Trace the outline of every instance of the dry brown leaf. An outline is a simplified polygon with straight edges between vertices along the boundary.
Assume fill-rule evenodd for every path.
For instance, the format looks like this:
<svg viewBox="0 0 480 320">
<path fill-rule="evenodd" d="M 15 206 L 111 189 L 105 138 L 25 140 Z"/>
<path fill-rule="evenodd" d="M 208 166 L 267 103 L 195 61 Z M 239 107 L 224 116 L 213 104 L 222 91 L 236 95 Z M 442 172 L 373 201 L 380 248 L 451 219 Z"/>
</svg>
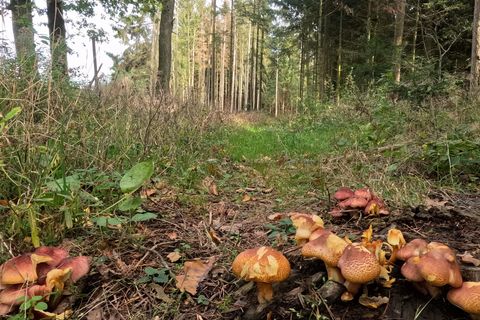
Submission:
<svg viewBox="0 0 480 320">
<path fill-rule="evenodd" d="M 181 256 L 179 252 L 175 251 L 172 252 L 167 255 L 167 258 L 172 262 L 176 262 L 181 259 Z"/>
<path fill-rule="evenodd" d="M 476 267 L 480 266 L 480 260 L 473 257 L 470 253 L 466 252 L 463 254 L 458 256 L 462 257 L 461 258 L 461 261 L 465 263 L 474 265 Z"/>
<path fill-rule="evenodd" d="M 275 188 L 270 188 L 262 190 L 263 193 L 267 194 L 271 193 L 274 189 Z"/>
<path fill-rule="evenodd" d="M 242 200 L 242 202 L 248 202 L 252 200 L 251 196 L 247 194 L 244 194 Z"/>
<path fill-rule="evenodd" d="M 8 207 L 9 203 L 8 200 L 0 200 L 0 206 Z"/>
<path fill-rule="evenodd" d="M 156 283 L 152 283 L 150 286 L 155 290 L 156 294 L 155 293 L 155 298 L 161 300 L 166 303 L 172 303 L 173 301 L 165 292 L 163 287 Z"/>
<path fill-rule="evenodd" d="M 197 290 L 200 283 L 202 281 L 206 278 L 209 272 L 212 268 L 217 258 L 213 257 L 206 262 L 199 260 L 194 260 L 186 261 L 184 265 L 184 274 L 176 276 L 176 287 L 182 292 L 186 291 L 194 296 L 197 292 Z"/>
<path fill-rule="evenodd" d="M 214 178 L 208 177 L 206 177 L 202 182 L 202 184 L 208 191 L 211 195 L 219 196 L 218 190 L 218 188 L 213 179 Z"/>
<path fill-rule="evenodd" d="M 448 201 L 443 201 L 436 199 L 428 198 L 426 199 L 425 200 L 425 205 L 427 208 L 428 209 L 434 208 L 439 209 L 443 208 L 446 209 L 450 209 L 454 207 L 447 205 Z"/>
<path fill-rule="evenodd" d="M 104 319 L 103 311 L 103 307 L 101 306 L 97 306 L 89 311 L 86 316 L 86 319 L 89 320 L 100 320 Z"/>
<path fill-rule="evenodd" d="M 285 216 L 285 214 L 281 213 L 276 213 L 272 214 L 268 216 L 268 220 L 273 221 L 277 221 L 283 219 Z"/>
<path fill-rule="evenodd" d="M 359 298 L 359 303 L 364 306 L 367 307 L 371 308 L 376 309 L 381 306 L 388 303 L 390 298 L 386 297 L 378 296 L 370 297 L 365 294 L 362 294 Z"/>
<path fill-rule="evenodd" d="M 175 232 L 169 232 L 171 233 L 167 233 L 167 237 L 171 240 L 176 240 L 178 238 L 178 234 Z"/>
<path fill-rule="evenodd" d="M 210 228 L 208 232 L 208 234 L 210 238 L 212 241 L 213 242 L 217 245 L 221 243 L 221 239 L 217 234 L 214 229 Z"/>
<path fill-rule="evenodd" d="M 147 198 L 151 196 L 156 194 L 157 193 L 157 189 L 145 189 L 143 190 L 142 190 L 140 194 L 141 198 Z"/>
</svg>

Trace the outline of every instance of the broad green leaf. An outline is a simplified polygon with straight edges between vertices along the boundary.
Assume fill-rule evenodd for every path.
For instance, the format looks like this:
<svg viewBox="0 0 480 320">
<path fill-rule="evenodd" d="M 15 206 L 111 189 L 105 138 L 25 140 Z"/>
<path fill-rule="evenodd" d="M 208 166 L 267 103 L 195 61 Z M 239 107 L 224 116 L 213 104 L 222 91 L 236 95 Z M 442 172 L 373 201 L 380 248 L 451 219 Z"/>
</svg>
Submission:
<svg viewBox="0 0 480 320">
<path fill-rule="evenodd" d="M 146 267 L 144 270 L 145 273 L 150 276 L 156 275 L 160 273 L 161 271 L 158 269 L 150 267 Z"/>
<path fill-rule="evenodd" d="M 157 214 L 149 212 L 144 212 L 146 213 L 139 213 L 134 215 L 131 219 L 131 221 L 136 222 L 141 222 L 146 221 L 157 218 Z"/>
<path fill-rule="evenodd" d="M 106 227 L 107 225 L 107 218 L 105 217 L 98 217 L 95 222 L 96 222 L 97 225 L 101 227 Z"/>
<path fill-rule="evenodd" d="M 127 197 L 124 201 L 119 204 L 118 209 L 119 210 L 124 212 L 134 210 L 140 207 L 143 201 L 140 197 Z"/>
<path fill-rule="evenodd" d="M 55 192 L 61 192 L 65 190 L 76 191 L 78 191 L 81 187 L 81 183 L 80 179 L 78 175 L 73 175 L 65 177 L 65 179 L 61 178 L 54 181 L 48 182 L 46 185 L 49 190 Z"/>
<path fill-rule="evenodd" d="M 122 219 L 118 217 L 112 217 L 114 218 L 109 218 L 107 219 L 107 223 L 110 225 L 120 225 L 124 223 L 125 222 L 124 219 Z"/>
<path fill-rule="evenodd" d="M 122 178 L 120 182 L 120 187 L 123 193 L 130 193 L 135 191 L 142 186 L 143 183 L 149 179 L 152 175 L 154 171 L 154 165 L 152 161 L 147 161 L 139 163 L 129 170 Z"/>
<path fill-rule="evenodd" d="M 35 309 L 37 310 L 44 311 L 48 309 L 48 305 L 44 302 L 39 302 L 35 305 Z"/>
<path fill-rule="evenodd" d="M 169 279 L 168 272 L 166 269 L 160 269 L 161 272 L 156 275 L 153 279 L 154 282 L 158 283 L 163 284 L 167 283 Z"/>
<path fill-rule="evenodd" d="M 2 120 L 4 122 L 6 122 L 10 120 L 20 113 L 23 110 L 19 107 L 16 107 L 14 108 L 8 112 Z"/>
<path fill-rule="evenodd" d="M 35 209 L 29 206 L 28 210 L 29 222 L 31 234 L 31 240 L 34 247 L 36 248 L 40 247 L 40 241 L 39 232 L 37 224 L 37 215 Z"/>
</svg>

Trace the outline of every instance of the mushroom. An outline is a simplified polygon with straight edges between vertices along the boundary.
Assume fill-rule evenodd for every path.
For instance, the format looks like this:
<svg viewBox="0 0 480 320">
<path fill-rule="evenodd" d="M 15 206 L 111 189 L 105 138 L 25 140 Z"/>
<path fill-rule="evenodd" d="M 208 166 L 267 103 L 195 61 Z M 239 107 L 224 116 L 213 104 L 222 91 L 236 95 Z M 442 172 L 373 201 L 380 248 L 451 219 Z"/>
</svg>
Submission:
<svg viewBox="0 0 480 320">
<path fill-rule="evenodd" d="M 88 274 L 90 268 L 91 258 L 86 256 L 79 256 L 75 257 L 70 257 L 62 260 L 60 264 L 56 268 L 64 270 L 71 269 L 71 273 L 70 280 L 74 283 L 78 281 L 81 278 Z"/>
<path fill-rule="evenodd" d="M 354 196 L 357 197 L 363 198 L 367 200 L 367 202 L 371 200 L 373 196 L 372 192 L 367 188 L 360 188 L 362 189 L 358 189 L 354 192 Z"/>
<path fill-rule="evenodd" d="M 5 285 L 18 284 L 22 284 L 26 282 L 31 282 L 36 281 L 38 277 L 36 268 L 39 263 L 47 262 L 52 261 L 51 257 L 43 255 L 32 254 L 28 253 L 11 259 L 6 262 L 0 266 L 0 283 Z"/>
<path fill-rule="evenodd" d="M 7 315 L 11 312 L 13 311 L 14 307 L 15 306 L 3 304 L 0 304 L 0 316 Z"/>
<path fill-rule="evenodd" d="M 377 196 L 373 196 L 368 202 L 364 210 L 365 214 L 370 215 L 377 215 L 379 214 L 388 215 L 389 213 L 383 201 L 379 198 Z"/>
<path fill-rule="evenodd" d="M 448 292 L 447 297 L 448 301 L 454 305 L 460 308 L 471 315 L 472 319 L 480 320 L 480 282 L 464 282 L 461 287 L 452 289 Z"/>
<path fill-rule="evenodd" d="M 344 279 L 340 271 L 337 266 L 339 260 L 342 255 L 344 250 L 348 243 L 344 240 L 328 230 L 322 230 L 324 232 L 313 240 L 311 240 L 302 247 L 302 255 L 305 257 L 314 257 L 320 259 L 325 263 L 328 279 L 341 283 L 343 283 Z M 318 234 L 317 231 L 314 232 Z"/>
<path fill-rule="evenodd" d="M 337 201 L 342 201 L 354 196 L 354 192 L 349 188 L 345 187 L 341 187 L 335 192 L 334 197 Z"/>
<path fill-rule="evenodd" d="M 291 213 L 290 218 L 293 224 L 296 229 L 295 239 L 297 244 L 301 245 L 307 242 L 312 232 L 318 229 L 323 228 L 324 224 L 322 219 L 317 215 L 311 215 L 303 213 Z"/>
<path fill-rule="evenodd" d="M 344 284 L 347 290 L 341 297 L 342 301 L 350 301 L 359 290 L 361 285 L 369 282 L 375 279 L 380 275 L 381 267 L 375 255 L 371 253 L 368 249 L 357 243 L 354 243 L 347 246 L 338 262 L 338 266 L 340 269 L 342 274 L 346 281 Z"/>
<path fill-rule="evenodd" d="M 258 292 L 257 298 L 260 304 L 264 304 L 270 302 L 273 298 L 273 292 L 272 283 L 283 281 L 288 278 L 291 270 L 289 261 L 285 258 L 283 254 L 273 248 L 264 246 L 262 247 L 245 250 L 237 256 L 233 262 L 232 267 L 232 271 L 237 277 L 247 281 L 252 281 L 256 283 Z"/>
<path fill-rule="evenodd" d="M 34 296 L 43 296 L 51 292 L 46 286 L 40 285 L 34 285 L 26 287 L 20 284 L 18 285 L 11 286 L 5 289 L 0 292 L 0 303 L 5 305 L 12 306 L 20 305 L 23 301 L 22 302 L 22 297 L 30 298 Z"/>
<path fill-rule="evenodd" d="M 428 243 L 425 240 L 417 238 L 409 242 L 403 247 L 396 252 L 396 256 L 399 260 L 406 261 L 410 258 L 414 256 L 419 256 L 424 254 L 427 250 Z"/>
<path fill-rule="evenodd" d="M 354 196 L 339 203 L 338 206 L 339 207 L 342 209 L 348 208 L 357 209 L 362 209 L 366 207 L 368 203 L 368 200 L 362 197 Z"/>
</svg>

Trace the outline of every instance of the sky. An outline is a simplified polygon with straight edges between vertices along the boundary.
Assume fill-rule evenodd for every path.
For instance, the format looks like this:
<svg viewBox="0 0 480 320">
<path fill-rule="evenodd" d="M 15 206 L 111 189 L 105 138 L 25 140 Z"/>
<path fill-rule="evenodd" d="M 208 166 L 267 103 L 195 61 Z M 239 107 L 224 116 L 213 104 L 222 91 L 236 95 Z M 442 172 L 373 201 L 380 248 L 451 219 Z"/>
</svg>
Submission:
<svg viewBox="0 0 480 320">
<path fill-rule="evenodd" d="M 94 74 L 92 47 L 91 41 L 87 35 L 88 28 L 79 29 L 78 24 L 81 20 L 80 14 L 71 11 L 65 13 L 66 17 L 67 43 L 71 51 L 68 57 L 68 61 L 69 69 L 74 69 L 79 71 L 71 73 L 73 80 L 82 81 L 88 81 L 92 79 Z M 114 37 L 114 33 L 112 29 L 113 22 L 109 19 L 101 6 L 97 5 L 95 8 L 95 16 L 87 22 L 94 24 L 96 29 L 102 28 L 106 35 L 104 43 L 97 43 L 97 56 L 98 66 L 102 65 L 100 75 L 110 76 L 113 62 L 108 56 L 107 51 L 119 56 L 126 48 L 122 41 Z M 46 9 L 46 0 L 35 0 L 35 4 L 38 9 L 34 11 L 34 27 L 36 31 L 35 36 L 37 51 L 46 56 L 49 56 L 48 33 L 47 19 L 46 14 L 39 15 L 38 10 Z M 11 52 L 14 52 L 14 46 L 11 15 L 10 10 L 0 11 L 0 43 L 2 38 L 8 43 Z M 5 8 L 7 1 L 0 0 L 0 8 Z"/>
</svg>

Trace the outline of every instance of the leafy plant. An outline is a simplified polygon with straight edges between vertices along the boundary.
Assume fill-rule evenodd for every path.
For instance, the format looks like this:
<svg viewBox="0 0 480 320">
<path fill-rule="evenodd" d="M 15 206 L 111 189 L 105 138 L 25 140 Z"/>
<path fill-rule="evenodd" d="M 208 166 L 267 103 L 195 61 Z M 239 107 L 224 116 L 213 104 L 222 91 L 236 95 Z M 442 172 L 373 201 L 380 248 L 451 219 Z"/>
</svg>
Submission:
<svg viewBox="0 0 480 320">
<path fill-rule="evenodd" d="M 137 280 L 138 285 L 139 284 L 152 282 L 160 284 L 167 284 L 170 279 L 169 272 L 170 271 L 164 268 L 163 269 L 159 269 L 151 267 L 146 267 L 144 270 L 145 276 L 144 276 Z"/>
</svg>

